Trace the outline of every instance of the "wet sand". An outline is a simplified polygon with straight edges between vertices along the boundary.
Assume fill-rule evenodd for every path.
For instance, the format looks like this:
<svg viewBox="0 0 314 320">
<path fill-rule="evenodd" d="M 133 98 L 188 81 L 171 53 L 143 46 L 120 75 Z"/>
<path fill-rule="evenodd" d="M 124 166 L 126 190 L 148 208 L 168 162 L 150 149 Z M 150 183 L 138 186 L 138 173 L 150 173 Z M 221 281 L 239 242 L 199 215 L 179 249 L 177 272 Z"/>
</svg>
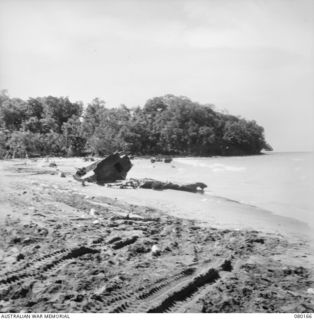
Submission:
<svg viewBox="0 0 314 320">
<path fill-rule="evenodd" d="M 292 236 L 295 229 L 282 232 L 279 224 L 276 230 L 263 230 L 253 227 L 266 224 L 258 221 L 258 214 L 250 216 L 249 212 L 239 212 L 228 219 L 238 208 L 236 203 L 225 204 L 203 195 L 172 191 L 134 190 L 111 189 L 91 184 L 84 187 L 72 178 L 75 168 L 85 164 L 81 159 L 56 159 L 57 168 L 50 168 L 44 160 L 34 161 L 28 160 L 0 161 L 0 312 L 314 312 L 314 295 L 307 290 L 314 287 L 313 275 L 312 252 L 306 238 Z M 211 212 L 207 220 L 199 213 L 206 208 Z M 155 256 L 151 250 L 154 245 L 159 248 Z M 59 176 L 58 170 L 64 172 L 66 177 Z"/>
</svg>

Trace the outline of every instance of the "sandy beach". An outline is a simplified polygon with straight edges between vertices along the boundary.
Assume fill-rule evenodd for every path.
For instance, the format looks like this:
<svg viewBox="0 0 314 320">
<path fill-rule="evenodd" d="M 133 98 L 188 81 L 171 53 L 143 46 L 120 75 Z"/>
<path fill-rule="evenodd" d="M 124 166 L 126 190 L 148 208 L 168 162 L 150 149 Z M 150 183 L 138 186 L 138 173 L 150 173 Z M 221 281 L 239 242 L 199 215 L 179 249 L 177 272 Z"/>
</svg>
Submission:
<svg viewBox="0 0 314 320">
<path fill-rule="evenodd" d="M 88 164 L 79 158 L 61 159 L 49 159 L 0 161 L 0 312 L 314 312 L 314 301 L 313 250 L 308 236 L 311 232 L 303 222 L 287 217 L 280 217 L 251 206 L 246 206 L 208 194 L 197 194 L 171 190 L 158 191 L 150 190 L 109 188 L 89 183 L 83 186 L 72 177 L 76 169 Z M 168 177 L 171 171 L 180 169 L 164 164 L 153 172 L 148 159 L 136 159 L 128 177 Z M 50 162 L 56 162 L 56 167 L 49 167 Z"/>
</svg>

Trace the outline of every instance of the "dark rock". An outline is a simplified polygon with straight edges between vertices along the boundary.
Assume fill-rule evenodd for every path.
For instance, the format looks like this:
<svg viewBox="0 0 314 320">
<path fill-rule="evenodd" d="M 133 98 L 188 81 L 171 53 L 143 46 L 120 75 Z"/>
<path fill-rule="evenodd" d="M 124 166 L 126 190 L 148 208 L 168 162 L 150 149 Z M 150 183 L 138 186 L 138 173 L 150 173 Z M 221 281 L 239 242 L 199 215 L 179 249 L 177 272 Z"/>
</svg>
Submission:
<svg viewBox="0 0 314 320">
<path fill-rule="evenodd" d="M 22 239 L 21 237 L 15 237 L 10 241 L 14 244 L 16 244 L 21 243 Z"/>
<path fill-rule="evenodd" d="M 233 268 L 230 260 L 225 260 L 221 266 L 222 270 L 224 271 L 228 271 L 228 272 L 232 271 Z"/>
<path fill-rule="evenodd" d="M 57 167 L 57 164 L 53 162 L 51 162 L 50 164 L 49 162 L 49 167 Z"/>
<path fill-rule="evenodd" d="M 73 301 L 78 302 L 82 302 L 84 300 L 84 296 L 81 294 L 77 294 L 75 298 L 74 297 Z"/>
<path fill-rule="evenodd" d="M 16 258 L 17 261 L 23 260 L 25 258 L 24 254 L 20 253 L 19 253 Z"/>
</svg>

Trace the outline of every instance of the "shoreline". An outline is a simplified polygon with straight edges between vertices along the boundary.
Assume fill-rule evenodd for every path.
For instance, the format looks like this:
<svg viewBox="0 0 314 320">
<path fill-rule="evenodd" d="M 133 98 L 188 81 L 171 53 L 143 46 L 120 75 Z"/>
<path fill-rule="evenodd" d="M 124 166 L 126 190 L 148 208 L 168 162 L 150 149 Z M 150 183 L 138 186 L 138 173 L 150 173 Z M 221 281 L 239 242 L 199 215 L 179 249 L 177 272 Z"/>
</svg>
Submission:
<svg viewBox="0 0 314 320">
<path fill-rule="evenodd" d="M 307 162 L 303 163 L 298 162 L 299 160 L 295 154 L 286 160 L 289 164 L 284 170 L 281 166 L 282 162 L 279 157 L 270 157 L 265 160 L 259 157 L 253 159 L 248 161 L 238 157 L 214 159 L 202 158 L 176 159 L 171 166 L 162 164 L 154 165 L 148 165 L 147 162 L 140 160 L 136 162 L 136 167 L 130 172 L 130 177 L 139 178 L 149 177 L 164 181 L 169 181 L 177 183 L 192 183 L 200 180 L 209 186 L 205 193 L 213 198 L 222 202 L 234 202 L 244 206 L 252 208 L 254 212 L 263 212 L 263 214 L 272 214 L 278 222 L 282 218 L 282 224 L 285 224 L 285 220 L 290 221 L 295 220 L 297 224 L 303 223 L 309 227 L 314 231 L 313 203 L 311 193 L 313 187 L 310 182 L 311 172 L 307 172 L 306 169 L 300 171 L 300 166 L 309 164 Z M 301 179 L 307 179 L 305 184 Z M 270 175 L 275 172 L 274 177 Z M 297 186 L 291 188 L 292 184 Z M 261 170 L 261 174 L 257 172 Z"/>
<path fill-rule="evenodd" d="M 80 162 L 76 160 L 67 161 L 56 159 L 59 168 L 49 168 L 46 162 L 22 161 L 10 161 L 0 162 L 1 186 L 0 205 L 2 218 L 0 222 L 1 234 L 0 261 L 1 265 L 0 284 L 0 311 L 5 312 L 203 312 L 312 312 L 314 297 L 306 290 L 314 286 L 313 269 L 311 249 L 307 241 L 274 233 L 257 231 L 252 228 L 229 228 L 223 222 L 219 228 L 214 227 L 214 214 L 212 222 L 200 221 L 195 214 L 187 216 L 191 209 L 187 204 L 194 198 L 204 199 L 204 195 L 173 191 L 129 190 L 112 189 L 92 184 L 83 187 L 69 175 Z M 155 244 L 159 254 L 153 255 L 151 250 Z M 57 170 L 66 172 L 66 178 L 59 176 Z M 236 204 L 232 203 L 226 210 L 233 210 Z M 165 302 L 172 301 L 171 307 Z M 202 205 L 206 201 L 196 201 Z"/>
<path fill-rule="evenodd" d="M 125 189 L 101 187 L 93 183 L 87 183 L 89 187 L 84 190 L 87 195 L 102 195 L 104 190 L 108 196 L 139 205 L 154 207 L 163 211 L 170 210 L 173 215 L 183 218 L 196 219 L 214 224 L 215 227 L 242 228 L 258 230 L 264 232 L 281 233 L 287 236 L 297 236 L 306 237 L 314 241 L 312 237 L 314 232 L 313 227 L 303 220 L 292 217 L 277 214 L 268 209 L 216 194 L 211 191 L 206 191 L 203 193 L 192 193 L 170 190 L 162 191 L 139 189 Z M 33 167 L 33 171 L 43 172 L 47 174 L 61 171 L 72 177 L 76 169 L 85 166 L 90 162 L 84 162 L 82 158 L 50 158 L 49 161 L 58 163 L 57 170 L 50 170 L 44 157 L 34 161 L 29 159 L 1 160 L 8 167 L 20 166 Z M 142 163 L 137 163 L 130 171 L 127 178 L 143 178 L 152 177 L 156 180 L 161 171 L 164 171 L 162 180 L 166 180 L 166 176 L 173 174 L 173 169 L 167 164 L 162 163 L 160 168 L 152 170 L 148 166 L 143 169 L 138 169 Z M 176 183 L 193 183 L 194 181 L 184 180 L 184 176 L 175 180 Z M 59 178 L 56 173 L 48 178 L 54 182 L 59 182 Z M 75 180 L 69 182 L 76 188 L 80 186 Z"/>
</svg>

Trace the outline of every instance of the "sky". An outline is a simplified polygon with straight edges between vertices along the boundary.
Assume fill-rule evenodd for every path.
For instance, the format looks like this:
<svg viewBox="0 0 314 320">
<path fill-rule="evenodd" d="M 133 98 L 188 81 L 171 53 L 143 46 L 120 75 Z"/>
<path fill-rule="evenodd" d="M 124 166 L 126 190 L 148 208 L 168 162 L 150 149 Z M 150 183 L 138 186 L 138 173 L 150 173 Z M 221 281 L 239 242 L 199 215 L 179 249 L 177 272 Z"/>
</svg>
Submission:
<svg viewBox="0 0 314 320">
<path fill-rule="evenodd" d="M 130 107 L 144 105 L 147 99 L 169 93 L 186 96 L 197 102 L 214 104 L 217 110 L 223 110 L 250 120 L 255 120 L 264 127 L 267 141 L 278 151 L 309 151 L 314 149 L 314 0 L 99 0 L 0 0 L 0 89 L 7 89 L 10 96 L 23 98 L 52 95 L 67 96 L 72 100 L 87 103 L 97 96 L 104 99 L 109 108 L 124 104 Z"/>
</svg>

